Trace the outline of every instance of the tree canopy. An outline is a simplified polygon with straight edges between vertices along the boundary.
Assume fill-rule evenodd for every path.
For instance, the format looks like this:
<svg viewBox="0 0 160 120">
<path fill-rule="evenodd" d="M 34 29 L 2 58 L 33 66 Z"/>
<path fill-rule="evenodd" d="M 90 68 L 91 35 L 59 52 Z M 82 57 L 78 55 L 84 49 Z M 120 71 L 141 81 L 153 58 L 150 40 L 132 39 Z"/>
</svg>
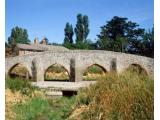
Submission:
<svg viewBox="0 0 160 120">
<path fill-rule="evenodd" d="M 25 44 L 29 44 L 30 43 L 30 39 L 29 41 L 27 30 L 19 27 L 17 26 L 13 28 L 12 28 L 10 37 L 8 37 L 8 44 L 11 45 L 19 43 Z"/>
<path fill-rule="evenodd" d="M 17 26 L 13 28 L 12 28 L 10 37 L 8 37 L 8 43 L 4 44 L 6 45 L 6 49 L 10 50 L 9 49 L 12 51 L 10 52 L 13 56 L 17 55 L 17 48 L 16 47 L 17 43 L 25 44 L 29 44 L 30 42 L 30 40 L 28 38 L 28 34 L 26 29 L 21 28 Z"/>
<path fill-rule="evenodd" d="M 139 25 L 135 22 L 128 20 L 128 18 L 115 16 L 110 20 L 106 22 L 106 24 L 100 27 L 100 32 L 97 36 L 97 38 L 95 42 L 87 38 L 89 34 L 90 31 L 89 26 L 89 19 L 87 15 L 78 14 L 77 17 L 77 22 L 74 29 L 72 26 L 73 25 L 68 22 L 66 24 L 64 30 L 64 39 L 63 46 L 64 46 L 70 49 L 92 49 L 106 50 L 136 54 L 145 56 L 150 57 L 154 57 L 154 28 L 147 30 L 144 29 L 139 27 Z M 15 48 L 17 43 L 28 44 L 30 43 L 30 39 L 29 41 L 28 36 L 27 30 L 17 26 L 13 28 L 12 27 L 11 34 L 8 38 L 8 43 L 6 42 L 5 44 L 6 48 L 11 48 L 13 53 L 16 49 Z M 50 43 L 49 43 L 47 38 L 43 38 L 46 40 L 47 44 L 52 44 Z M 73 40 L 73 37 L 75 33 L 75 40 Z M 59 45 L 60 44 L 52 43 L 55 45 Z"/>
<path fill-rule="evenodd" d="M 140 26 L 136 23 L 131 21 L 128 21 L 128 18 L 118 17 L 119 16 L 114 16 L 109 22 L 108 20 L 105 26 L 104 24 L 101 28 L 101 31 L 99 35 L 97 35 L 98 37 L 97 44 L 99 49 L 109 50 L 121 52 L 127 52 L 127 48 L 129 44 L 133 46 L 132 41 L 140 40 L 141 39 L 144 32 L 144 29 L 138 28 L 136 27 Z"/>
<path fill-rule="evenodd" d="M 63 43 L 65 47 L 70 48 L 74 47 L 73 46 L 73 36 L 74 34 L 72 25 L 67 22 L 64 30 L 65 38 L 64 39 L 64 43 Z"/>
<path fill-rule="evenodd" d="M 86 15 L 83 16 L 82 14 L 78 14 L 77 17 L 77 22 L 76 26 L 74 30 L 76 35 L 76 43 L 80 42 L 81 40 L 82 43 L 86 40 L 89 33 L 89 23 L 88 16 Z"/>
<path fill-rule="evenodd" d="M 64 46 L 70 49 L 92 49 L 107 50 L 135 54 L 142 55 L 150 57 L 154 57 L 154 29 L 147 31 L 145 31 L 145 29 L 139 27 L 139 25 L 135 22 L 128 20 L 128 18 L 115 16 L 110 20 L 106 22 L 106 24 L 100 27 L 101 29 L 100 33 L 97 35 L 97 39 L 96 42 L 93 42 L 89 39 L 87 39 L 90 30 L 89 29 L 89 20 L 87 15 L 78 14 L 77 17 L 77 22 L 73 33 L 73 28 L 71 27 L 73 26 L 68 23 L 67 22 L 64 31 L 65 31 Z M 73 39 L 74 31 L 76 36 L 75 43 L 74 45 Z"/>
</svg>

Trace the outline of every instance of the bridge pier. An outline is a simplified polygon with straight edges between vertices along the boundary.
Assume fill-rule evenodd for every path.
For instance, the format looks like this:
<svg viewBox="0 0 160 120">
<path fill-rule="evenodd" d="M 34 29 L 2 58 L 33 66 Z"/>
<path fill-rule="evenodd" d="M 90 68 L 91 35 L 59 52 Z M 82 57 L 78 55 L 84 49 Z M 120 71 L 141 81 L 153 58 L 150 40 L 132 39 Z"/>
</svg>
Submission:
<svg viewBox="0 0 160 120">
<path fill-rule="evenodd" d="M 81 68 L 79 64 L 78 65 L 78 61 L 74 58 L 71 58 L 70 65 L 70 80 L 71 82 L 75 82 L 82 81 L 82 72 L 80 71 L 83 71 L 79 68 Z"/>
<path fill-rule="evenodd" d="M 44 81 L 44 77 L 43 66 L 40 64 L 42 64 L 40 60 L 34 59 L 32 62 L 32 70 L 33 76 L 33 80 L 37 82 Z"/>
<path fill-rule="evenodd" d="M 72 82 L 75 82 L 76 78 L 75 77 L 75 59 L 73 58 L 71 58 L 70 63 L 70 76 L 69 80 Z"/>
<path fill-rule="evenodd" d="M 75 71 L 75 82 L 78 82 L 83 80 L 83 75 L 80 68 L 76 68 Z"/>
<path fill-rule="evenodd" d="M 83 66 L 82 68 L 83 65 L 80 61 L 81 57 L 80 59 L 80 56 L 79 56 L 75 58 L 75 82 L 83 81 L 83 71 L 82 73 L 83 69 L 82 70 Z"/>
</svg>

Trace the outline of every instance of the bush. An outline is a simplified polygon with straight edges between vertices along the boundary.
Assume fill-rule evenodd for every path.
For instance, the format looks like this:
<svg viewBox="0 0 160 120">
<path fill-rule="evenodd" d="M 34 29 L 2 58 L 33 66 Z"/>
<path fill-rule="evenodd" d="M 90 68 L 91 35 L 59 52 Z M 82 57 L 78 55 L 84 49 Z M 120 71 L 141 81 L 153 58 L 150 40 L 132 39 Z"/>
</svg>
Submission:
<svg viewBox="0 0 160 120">
<path fill-rule="evenodd" d="M 23 94 L 26 95 L 31 95 L 32 92 L 36 89 L 38 88 L 32 86 L 29 80 L 27 80 L 20 78 L 13 78 L 15 79 L 7 77 L 5 81 L 6 88 L 8 88 L 12 90 L 12 92 L 19 91 Z"/>
<path fill-rule="evenodd" d="M 154 83 L 153 78 L 150 77 L 143 74 L 138 74 L 135 72 L 130 71 L 126 71 L 119 75 L 115 73 L 108 74 L 105 79 L 99 80 L 96 84 L 92 85 L 88 88 L 82 89 L 78 95 L 76 104 L 79 106 L 84 104 L 88 105 L 89 109 L 87 111 L 83 112 L 83 116 L 82 119 L 90 119 L 95 120 L 99 119 L 104 120 L 108 119 L 111 120 L 117 119 L 129 120 L 140 119 L 153 120 L 154 118 L 154 113 L 153 115 L 154 107 Z"/>
</svg>

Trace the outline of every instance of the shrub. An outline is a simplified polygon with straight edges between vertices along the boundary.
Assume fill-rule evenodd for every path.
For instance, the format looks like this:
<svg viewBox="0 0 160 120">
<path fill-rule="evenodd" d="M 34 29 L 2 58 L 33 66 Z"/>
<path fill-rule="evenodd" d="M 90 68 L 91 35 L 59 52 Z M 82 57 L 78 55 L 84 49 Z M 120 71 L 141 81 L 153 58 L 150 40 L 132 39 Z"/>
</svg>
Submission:
<svg viewBox="0 0 160 120">
<path fill-rule="evenodd" d="M 23 94 L 26 95 L 31 95 L 32 92 L 36 89 L 38 88 L 32 86 L 29 80 L 27 80 L 20 78 L 13 78 L 15 79 L 7 77 L 5 81 L 6 88 L 8 88 L 12 90 L 12 92 L 19 91 Z"/>
</svg>

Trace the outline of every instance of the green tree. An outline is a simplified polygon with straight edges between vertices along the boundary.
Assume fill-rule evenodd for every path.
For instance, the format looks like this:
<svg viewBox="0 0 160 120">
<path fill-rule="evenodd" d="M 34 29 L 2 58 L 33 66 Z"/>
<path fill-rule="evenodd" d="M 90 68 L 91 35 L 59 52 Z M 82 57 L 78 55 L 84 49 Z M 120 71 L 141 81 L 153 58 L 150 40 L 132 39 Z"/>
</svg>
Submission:
<svg viewBox="0 0 160 120">
<path fill-rule="evenodd" d="M 29 44 L 30 42 L 30 40 L 28 38 L 28 34 L 26 29 L 21 28 L 17 26 L 13 28 L 12 28 L 10 37 L 8 37 L 8 45 L 11 49 L 12 50 L 12 54 L 15 55 L 17 54 L 17 48 L 16 47 L 17 43 L 25 44 Z"/>
<path fill-rule="evenodd" d="M 91 40 L 87 39 L 88 40 L 84 40 L 84 42 L 80 41 L 77 42 L 75 48 L 78 49 L 94 49 L 94 45 Z"/>
<path fill-rule="evenodd" d="M 76 44 L 80 44 L 85 42 L 86 39 L 87 41 L 87 37 L 89 33 L 89 23 L 88 16 L 84 15 L 84 17 L 82 14 L 78 14 L 77 17 L 77 22 L 76 26 L 74 30 L 76 35 Z"/>
<path fill-rule="evenodd" d="M 84 15 L 83 17 L 83 21 L 84 31 L 84 38 L 83 36 L 84 40 L 87 40 L 87 37 L 89 33 L 89 23 L 88 16 Z"/>
<path fill-rule="evenodd" d="M 5 48 L 9 48 L 9 44 L 5 41 Z"/>
<path fill-rule="evenodd" d="M 68 48 L 72 48 L 73 46 L 73 36 L 74 34 L 72 25 L 67 22 L 64 30 L 65 34 L 64 42 L 63 45 Z"/>
<path fill-rule="evenodd" d="M 121 52 L 125 52 L 129 51 L 127 49 L 128 45 L 132 43 L 132 41 L 139 39 L 142 34 L 143 34 L 144 30 L 140 28 L 137 29 L 138 25 L 137 23 L 130 21 L 126 18 L 115 16 L 109 22 L 108 20 L 105 26 L 104 24 L 101 28 L 101 31 L 99 35 L 97 35 L 98 38 L 97 43 L 98 49 L 102 49 Z"/>
<path fill-rule="evenodd" d="M 143 43 L 142 41 L 143 49 L 144 50 L 142 54 L 146 56 L 151 57 L 153 58 L 154 56 L 154 29 L 153 27 L 150 31 L 150 29 L 144 33 L 143 38 Z"/>
<path fill-rule="evenodd" d="M 12 28 L 10 38 L 9 36 L 8 41 L 9 45 L 20 43 L 25 44 L 29 44 L 30 42 L 30 40 L 28 38 L 28 34 L 26 29 L 21 28 L 17 26 L 14 28 Z"/>
</svg>

